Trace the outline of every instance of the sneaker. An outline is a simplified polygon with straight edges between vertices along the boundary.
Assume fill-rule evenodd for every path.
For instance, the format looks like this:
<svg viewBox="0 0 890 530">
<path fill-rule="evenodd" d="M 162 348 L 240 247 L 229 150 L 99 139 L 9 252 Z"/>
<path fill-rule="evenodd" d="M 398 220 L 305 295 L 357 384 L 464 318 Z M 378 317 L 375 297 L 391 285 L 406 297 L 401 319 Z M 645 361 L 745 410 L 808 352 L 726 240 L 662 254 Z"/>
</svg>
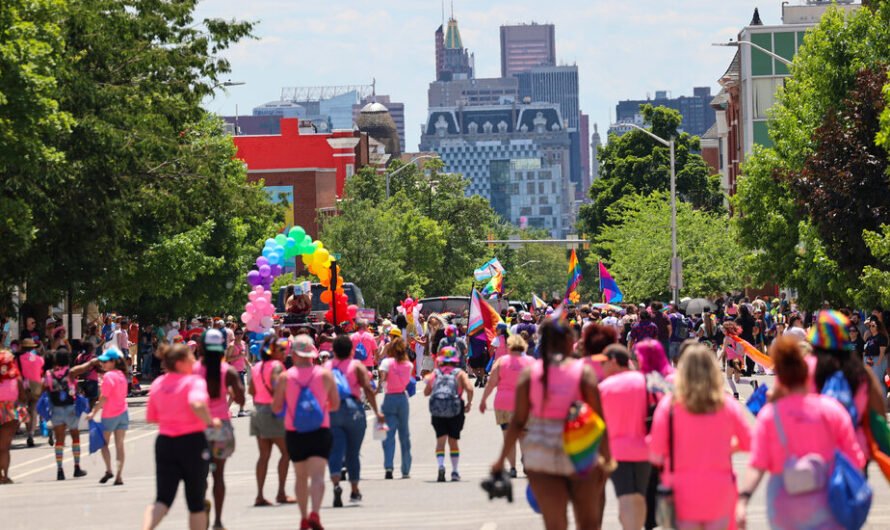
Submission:
<svg viewBox="0 0 890 530">
<path fill-rule="evenodd" d="M 740 398 L 739 394 L 738 393 L 734 393 L 733 395 L 736 400 L 739 400 Z"/>
<path fill-rule="evenodd" d="M 50 446 L 54 446 L 54 436 L 52 432 L 51 431 L 48 437 L 48 445 Z"/>
<path fill-rule="evenodd" d="M 309 527 L 313 530 L 324 530 L 324 529 L 320 521 L 319 513 L 315 512 L 311 512 L 308 519 Z"/>
<path fill-rule="evenodd" d="M 511 468 L 509 475 L 511 476 L 509 477 L 514 479 L 517 478 L 517 472 L 515 468 Z"/>
<path fill-rule="evenodd" d="M 410 479 L 410 474 L 402 474 L 402 479 Z"/>
<path fill-rule="evenodd" d="M 244 417 L 249 416 L 249 413 L 246 411 L 239 411 L 237 416 L 240 417 Z"/>
<path fill-rule="evenodd" d="M 99 482 L 100 484 L 104 484 L 114 477 L 114 475 L 110 472 L 106 472 L 100 480 Z"/>
<path fill-rule="evenodd" d="M 73 476 L 76 478 L 83 477 L 87 475 L 87 472 L 81 469 L 80 466 L 75 466 Z"/>
<path fill-rule="evenodd" d="M 385 480 L 392 480 L 393 478 L 393 471 L 391 470 L 386 470 L 385 473 Z"/>
<path fill-rule="evenodd" d="M 35 446 L 35 444 L 32 436 L 28 436 L 27 441 L 27 447 L 31 448 Z"/>
<path fill-rule="evenodd" d="M 59 468 L 58 467 L 57 474 L 57 479 L 58 481 L 62 481 L 65 480 L 65 475 L 63 469 Z"/>
<path fill-rule="evenodd" d="M 311 527 L 309 522 L 308 519 L 301 519 L 300 526 L 300 530 L 311 530 Z"/>
<path fill-rule="evenodd" d="M 362 501 L 362 494 L 357 492 L 355 493 L 351 493 L 350 496 L 350 502 L 354 503 L 358 503 Z"/>
<path fill-rule="evenodd" d="M 451 474 L 451 481 L 453 482 L 457 482 L 461 480 L 461 476 L 460 475 L 457 471 L 453 471 Z"/>
<path fill-rule="evenodd" d="M 753 380 L 752 379 L 751 384 L 755 392 L 759 387 L 759 382 L 755 380 Z"/>
<path fill-rule="evenodd" d="M 333 504 L 333 508 L 343 507 L 342 496 L 342 489 L 339 485 L 334 487 L 333 492 L 334 497 Z"/>
<path fill-rule="evenodd" d="M 438 472 L 437 482 L 446 482 L 446 471 L 444 467 L 439 467 Z"/>
</svg>

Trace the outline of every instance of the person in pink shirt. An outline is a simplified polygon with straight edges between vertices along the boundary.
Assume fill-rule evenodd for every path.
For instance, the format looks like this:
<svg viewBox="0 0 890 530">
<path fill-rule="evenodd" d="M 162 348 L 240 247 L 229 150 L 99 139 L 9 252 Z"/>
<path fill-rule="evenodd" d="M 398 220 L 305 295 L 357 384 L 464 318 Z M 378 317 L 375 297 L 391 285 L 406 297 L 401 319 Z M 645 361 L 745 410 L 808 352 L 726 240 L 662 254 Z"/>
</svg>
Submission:
<svg viewBox="0 0 890 530">
<path fill-rule="evenodd" d="M 515 405 L 515 393 L 520 375 L 534 363 L 534 358 L 526 355 L 527 345 L 526 341 L 519 335 L 510 335 L 505 342 L 508 348 L 508 354 L 497 358 L 493 366 L 479 405 L 480 412 L 484 414 L 487 409 L 487 399 L 496 388 L 494 411 L 495 420 L 501 429 L 503 436 L 506 437 L 507 429 L 512 418 Z M 516 443 L 507 450 L 507 459 L 510 465 L 510 475 L 513 479 L 517 476 L 516 465 Z"/>
<path fill-rule="evenodd" d="M 451 481 L 456 482 L 461 480 L 458 468 L 460 455 L 459 440 L 465 421 L 465 416 L 471 409 L 474 391 L 466 372 L 459 368 L 461 356 L 453 346 L 440 349 L 437 359 L 440 366 L 426 377 L 424 395 L 430 398 L 431 421 L 436 437 L 436 455 L 438 471 L 437 482 L 445 482 L 445 466 L 444 453 L 446 441 L 449 447 L 452 468 Z M 467 397 L 466 402 L 461 398 L 465 391 Z"/>
<path fill-rule="evenodd" d="M 7 350 L 0 350 L 0 485 L 12 484 L 9 474 L 11 445 L 23 413 L 23 408 L 19 404 L 19 398 L 25 394 L 24 384 L 13 354 Z"/>
<path fill-rule="evenodd" d="M 602 418 L 603 413 L 595 375 L 589 367 L 571 357 L 576 336 L 565 318 L 549 318 L 538 328 L 541 359 L 535 362 L 530 369 L 523 372 L 517 384 L 514 414 L 509 426 L 500 455 L 492 466 L 491 473 L 502 473 L 508 451 L 525 431 L 522 445 L 524 464 L 531 490 L 537 500 L 547 530 L 563 530 L 568 527 L 567 504 L 571 501 L 577 528 L 600 528 L 602 523 L 605 481 L 615 465 L 607 436 L 602 438 L 597 463 L 590 473 L 578 475 L 563 446 L 563 431 L 566 417 L 570 408 L 576 401 L 583 400 Z"/>
<path fill-rule="evenodd" d="M 246 372 L 250 369 L 251 365 L 249 359 L 247 347 L 243 338 L 244 331 L 241 329 L 234 330 L 226 329 L 227 342 L 226 359 L 229 365 L 233 367 L 236 371 L 240 380 L 242 388 L 244 388 Z M 242 401 L 239 405 L 238 417 L 242 417 L 247 415 L 244 409 L 244 402 Z M 229 408 L 234 401 L 234 396 L 230 395 L 228 401 Z M 228 341 L 229 334 L 232 338 L 231 342 Z"/>
<path fill-rule="evenodd" d="M 36 412 L 36 404 L 43 391 L 43 373 L 45 362 L 43 356 L 39 353 L 37 344 L 32 338 L 24 338 L 21 342 L 20 346 L 23 352 L 17 356 L 17 362 L 27 393 L 28 420 L 26 428 L 27 436 L 27 447 L 34 447 L 33 437 L 38 416 Z"/>
<path fill-rule="evenodd" d="M 100 397 L 88 416 L 88 420 L 93 420 L 98 411 L 102 411 L 101 423 L 104 430 L 105 444 L 100 451 L 106 468 L 105 474 L 100 480 L 100 484 L 104 484 L 115 477 L 114 485 L 123 485 L 122 472 L 125 458 L 124 441 L 129 425 L 128 405 L 126 400 L 128 391 L 127 370 L 123 355 L 116 347 L 111 347 L 101 354 L 96 360 L 103 372 L 100 388 Z M 117 471 L 116 476 L 112 472 L 109 445 L 112 436 L 114 437 Z"/>
<path fill-rule="evenodd" d="M 358 330 L 351 337 L 354 349 L 357 353 L 357 359 L 361 361 L 370 372 L 374 369 L 376 362 L 376 358 L 378 346 L 373 334 L 368 331 L 368 321 L 363 319 L 358 319 L 356 323 Z M 364 359 L 359 358 L 364 354 Z"/>
<path fill-rule="evenodd" d="M 850 416 L 840 403 L 831 397 L 808 393 L 807 388 L 808 369 L 801 352 L 799 339 L 782 336 L 772 344 L 770 352 L 777 378 L 774 401 L 765 405 L 758 415 L 754 429 L 748 473 L 743 483 L 736 510 L 738 528 L 746 527 L 748 501 L 766 473 L 770 474 L 767 493 L 767 514 L 771 528 L 801 528 L 840 529 L 828 506 L 827 476 L 816 477 L 815 483 L 822 486 L 791 495 L 784 487 L 783 470 L 790 458 L 800 458 L 805 455 L 821 458 L 827 464 L 822 472 L 827 474 L 833 465 L 836 451 L 840 451 L 855 466 L 861 468 L 865 465 L 866 457 L 856 438 Z"/>
<path fill-rule="evenodd" d="M 649 442 L 649 455 L 652 463 L 662 468 L 661 483 L 673 489 L 679 528 L 724 529 L 733 527 L 737 492 L 731 457 L 733 452 L 749 450 L 750 444 L 750 431 L 741 405 L 736 400 L 726 399 L 723 378 L 712 351 L 706 344 L 696 344 L 686 348 L 679 361 L 674 394 L 663 397 L 655 411 Z"/>
<path fill-rule="evenodd" d="M 598 384 L 611 452 L 618 464 L 611 478 L 619 504 L 619 520 L 625 530 L 637 530 L 643 527 L 646 517 L 646 492 L 651 471 L 648 447 L 646 440 L 646 422 L 648 397 L 645 374 L 631 369 L 629 352 L 621 344 L 612 344 L 605 349 L 604 354 L 607 360 L 603 363 L 606 378 Z"/>
<path fill-rule="evenodd" d="M 237 371 L 223 360 L 227 340 L 223 329 L 209 329 L 201 337 L 198 350 L 200 357 L 194 368 L 194 374 L 204 378 L 210 398 L 209 405 L 212 418 L 221 420 L 221 427 L 206 430 L 206 435 L 210 445 L 212 463 L 214 507 L 214 528 L 224 528 L 221 519 L 226 490 L 224 475 L 226 461 L 235 451 L 235 436 L 231 421 L 228 399 L 230 395 L 242 408 L 245 400 L 244 388 Z"/>
<path fill-rule="evenodd" d="M 250 435 L 257 438 L 259 454 L 256 466 L 257 494 L 254 506 L 260 507 L 272 505 L 264 497 L 263 492 L 269 461 L 271 457 L 273 446 L 278 448 L 281 455 L 277 466 L 278 476 L 278 490 L 275 502 L 282 504 L 291 504 L 296 502 L 295 498 L 286 496 L 285 489 L 289 459 L 285 439 L 285 431 L 283 419 L 272 411 L 272 402 L 279 375 L 285 372 L 284 360 L 285 352 L 291 347 L 288 339 L 270 336 L 265 339 L 261 349 L 261 360 L 253 365 L 248 388 L 249 394 L 253 397 L 254 411 L 250 419 Z"/>
<path fill-rule="evenodd" d="M 732 339 L 730 336 L 738 337 L 741 330 L 735 322 L 729 321 L 724 323 L 724 329 L 725 337 L 723 342 L 722 355 L 726 362 L 726 378 L 735 398 L 739 400 L 739 395 L 736 383 L 746 383 L 751 385 L 756 391 L 758 384 L 755 379 L 742 377 L 745 366 L 745 354 L 742 346 Z"/>
<path fill-rule="evenodd" d="M 166 373 L 153 381 L 149 393 L 146 416 L 146 422 L 158 424 L 159 432 L 155 446 L 156 472 L 156 501 L 145 509 L 142 530 L 150 530 L 156 528 L 168 512 L 175 498 L 180 481 L 184 482 L 185 495 L 189 514 L 189 530 L 205 530 L 208 524 L 204 501 L 209 467 L 209 447 L 204 432 L 207 427 L 222 428 L 221 420 L 212 418 L 209 405 L 209 397 L 204 379 L 192 373 L 195 359 L 187 345 L 178 344 L 158 351 Z"/>
<path fill-rule="evenodd" d="M 398 435 L 401 454 L 401 468 L 402 478 L 409 478 L 412 460 L 409 421 L 410 406 L 406 390 L 408 383 L 413 377 L 413 366 L 409 359 L 406 344 L 401 338 L 400 330 L 394 327 L 388 332 L 392 339 L 384 350 L 385 358 L 380 365 L 381 386 L 385 388 L 385 394 L 381 409 L 389 429 L 382 443 L 384 457 L 385 479 L 393 479 L 394 460 L 396 437 Z"/>
<path fill-rule="evenodd" d="M 301 517 L 300 530 L 322 530 L 318 512 L 322 503 L 325 486 L 324 476 L 333 441 L 330 426 L 330 412 L 338 410 L 341 401 L 331 371 L 313 363 L 319 355 L 310 336 L 300 335 L 293 340 L 293 348 L 295 355 L 294 366 L 279 376 L 272 405 L 273 412 L 285 411 L 286 443 L 296 476 L 296 491 Z M 323 412 L 323 418 L 318 428 L 306 431 L 297 431 L 295 416 L 302 389 L 308 389 Z"/>
</svg>

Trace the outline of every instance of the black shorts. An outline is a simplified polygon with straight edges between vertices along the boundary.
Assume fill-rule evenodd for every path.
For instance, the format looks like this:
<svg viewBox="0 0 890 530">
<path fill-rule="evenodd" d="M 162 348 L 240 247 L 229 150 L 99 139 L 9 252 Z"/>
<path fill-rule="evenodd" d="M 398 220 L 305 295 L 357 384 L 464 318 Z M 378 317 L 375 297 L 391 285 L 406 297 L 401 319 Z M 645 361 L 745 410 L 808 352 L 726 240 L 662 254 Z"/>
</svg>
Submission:
<svg viewBox="0 0 890 530">
<path fill-rule="evenodd" d="M 610 477 L 613 483 L 616 495 L 618 497 L 631 494 L 639 494 L 645 496 L 647 489 L 652 466 L 649 462 L 617 461 L 617 467 Z"/>
<path fill-rule="evenodd" d="M 450 417 L 443 417 L 431 416 L 431 422 L 437 438 L 444 436 L 447 436 L 452 439 L 459 440 L 461 432 L 463 428 L 465 420 L 465 416 L 463 410 L 458 416 Z"/>
<path fill-rule="evenodd" d="M 300 433 L 293 431 L 287 431 L 285 435 L 285 440 L 291 462 L 301 462 L 306 460 L 311 457 L 320 457 L 326 460 L 329 458 L 333 440 L 331 432 L 329 428 L 322 428 L 315 431 L 304 433 Z"/>
<path fill-rule="evenodd" d="M 204 502 L 210 459 L 210 453 L 204 431 L 182 436 L 173 437 L 162 435 L 158 435 L 155 446 L 156 470 L 156 502 L 163 504 L 169 508 L 174 501 L 180 481 L 184 481 L 187 506 L 190 513 L 199 513 L 205 510 Z"/>
<path fill-rule="evenodd" d="M 487 366 L 489 359 L 489 355 L 477 355 L 469 358 L 468 363 L 469 367 L 475 369 L 483 369 Z"/>
</svg>

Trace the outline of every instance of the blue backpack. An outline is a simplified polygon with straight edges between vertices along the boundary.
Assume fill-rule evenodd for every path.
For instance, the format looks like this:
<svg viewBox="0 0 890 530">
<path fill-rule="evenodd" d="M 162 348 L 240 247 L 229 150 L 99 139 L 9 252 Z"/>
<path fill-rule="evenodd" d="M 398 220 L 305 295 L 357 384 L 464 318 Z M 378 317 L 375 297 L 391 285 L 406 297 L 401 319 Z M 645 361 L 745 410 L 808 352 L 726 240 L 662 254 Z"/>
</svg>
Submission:
<svg viewBox="0 0 890 530">
<path fill-rule="evenodd" d="M 311 390 L 310 385 L 314 376 L 314 372 L 305 385 L 300 385 L 301 389 L 295 407 L 293 425 L 296 431 L 302 433 L 312 432 L 320 429 L 324 421 L 325 413 L 320 404 Z"/>
<path fill-rule="evenodd" d="M 368 355 L 367 351 L 363 343 L 359 342 L 355 347 L 354 358 L 359 361 L 364 361 L 367 359 Z"/>
<path fill-rule="evenodd" d="M 859 424 L 858 417 L 858 412 L 855 406 L 853 398 L 853 393 L 848 382 L 841 371 L 837 371 L 823 384 L 822 394 L 836 399 L 847 411 L 855 428 Z"/>
<path fill-rule="evenodd" d="M 351 389 L 346 376 L 339 367 L 334 367 L 332 370 L 334 381 L 341 399 L 342 400 L 352 397 Z"/>
<path fill-rule="evenodd" d="M 828 491 L 828 503 L 832 513 L 838 523 L 847 530 L 859 530 L 865 524 L 872 502 L 873 493 L 863 473 L 851 463 L 843 453 L 836 450 L 834 468 L 829 478 Z"/>
<path fill-rule="evenodd" d="M 767 402 L 768 385 L 762 383 L 747 401 L 746 406 L 753 415 L 757 416 Z"/>
</svg>

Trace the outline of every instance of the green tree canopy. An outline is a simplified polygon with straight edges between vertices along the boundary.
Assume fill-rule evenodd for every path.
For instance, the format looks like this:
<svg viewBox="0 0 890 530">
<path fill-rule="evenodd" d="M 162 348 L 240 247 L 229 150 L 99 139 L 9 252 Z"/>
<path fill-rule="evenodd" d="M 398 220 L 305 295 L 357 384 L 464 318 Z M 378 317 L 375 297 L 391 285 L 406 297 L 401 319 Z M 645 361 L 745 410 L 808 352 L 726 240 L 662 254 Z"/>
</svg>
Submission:
<svg viewBox="0 0 890 530">
<path fill-rule="evenodd" d="M 669 286 L 671 251 L 670 202 L 669 193 L 656 192 L 649 195 L 636 194 L 623 197 L 609 208 L 608 214 L 612 222 L 602 227 L 595 240 L 595 252 L 586 259 L 592 268 L 599 259 L 603 259 L 628 301 L 667 300 L 671 297 Z M 690 203 L 679 202 L 677 206 L 678 236 L 678 254 L 683 260 L 684 286 L 680 295 L 685 297 L 712 296 L 744 286 L 744 278 L 738 273 L 745 254 L 737 242 L 726 215 L 694 209 Z"/>
<path fill-rule="evenodd" d="M 581 232 L 595 234 L 605 225 L 612 221 L 609 216 L 609 208 L 624 196 L 638 193 L 644 195 L 670 189 L 670 156 L 669 149 L 641 131 L 633 130 L 619 137 L 613 135 L 602 150 L 600 160 L 601 165 L 600 176 L 589 189 L 589 196 L 593 202 L 582 206 L 579 216 Z M 645 125 L 650 126 L 653 134 L 666 139 L 675 138 L 675 160 L 676 182 L 678 197 L 698 208 L 719 212 L 723 210 L 723 197 L 720 190 L 719 177 L 710 173 L 710 169 L 700 155 L 692 153 L 700 149 L 699 138 L 679 131 L 682 118 L 678 111 L 664 107 L 654 107 L 648 104 L 640 107 Z"/>
</svg>

